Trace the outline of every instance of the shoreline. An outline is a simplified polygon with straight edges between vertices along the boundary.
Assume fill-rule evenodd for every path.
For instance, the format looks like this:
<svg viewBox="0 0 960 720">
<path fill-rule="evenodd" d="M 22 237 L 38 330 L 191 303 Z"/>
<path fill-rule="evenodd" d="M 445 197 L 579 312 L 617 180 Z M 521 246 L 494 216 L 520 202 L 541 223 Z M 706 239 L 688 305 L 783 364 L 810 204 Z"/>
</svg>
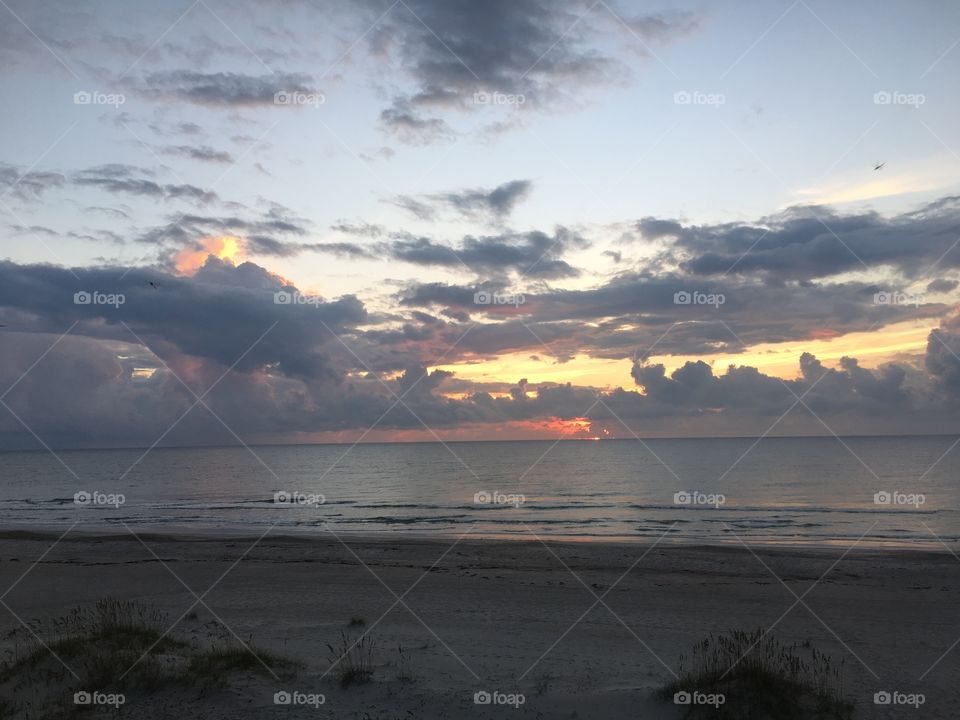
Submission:
<svg viewBox="0 0 960 720">
<path fill-rule="evenodd" d="M 387 533 L 335 532 L 312 528 L 291 533 L 290 528 L 200 528 L 181 526 L 131 525 L 129 530 L 112 526 L 100 526 L 95 528 L 31 525 L 23 528 L 0 527 L 0 540 L 31 540 L 63 543 L 67 542 L 150 539 L 158 542 L 181 543 L 250 542 L 258 539 L 307 547 L 314 545 L 389 545 L 450 546 L 523 547 L 532 543 L 571 548 L 605 550 L 670 549 L 709 552 L 736 551 L 748 553 L 752 550 L 783 555 L 807 554 L 828 555 L 844 552 L 861 556 L 872 555 L 880 557 L 956 557 L 955 553 L 933 537 L 923 546 L 913 543 L 892 541 L 880 543 L 854 538 L 837 540 L 833 542 L 770 541 L 753 537 L 742 538 L 743 542 L 734 537 L 724 541 L 704 542 L 699 537 L 687 540 L 666 534 L 656 541 L 646 537 L 627 538 L 521 534 L 499 535 L 463 533 L 455 534 L 400 532 Z"/>
</svg>

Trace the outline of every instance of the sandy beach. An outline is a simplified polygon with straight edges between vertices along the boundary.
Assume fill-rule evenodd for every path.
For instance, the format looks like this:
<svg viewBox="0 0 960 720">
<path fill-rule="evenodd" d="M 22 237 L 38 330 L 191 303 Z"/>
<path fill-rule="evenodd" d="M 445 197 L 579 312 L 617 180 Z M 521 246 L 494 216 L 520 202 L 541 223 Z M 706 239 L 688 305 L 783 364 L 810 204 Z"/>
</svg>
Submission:
<svg viewBox="0 0 960 720">
<path fill-rule="evenodd" d="M 273 668 L 269 660 L 232 680 L 227 687 L 127 693 L 122 711 L 137 718 L 189 717 L 484 718 L 682 718 L 684 709 L 656 696 L 656 690 L 672 680 L 693 644 L 710 634 L 775 625 L 772 634 L 786 642 L 808 642 L 844 664 L 844 692 L 856 705 L 856 717 L 954 717 L 960 694 L 954 681 L 960 655 L 948 651 L 960 636 L 956 607 L 960 562 L 950 554 L 830 548 L 821 549 L 627 545 L 462 539 L 455 544 L 438 540 L 256 536 L 83 535 L 73 531 L 50 548 L 60 534 L 5 532 L 0 560 L 5 634 L 26 623 L 63 616 L 106 597 L 138 602 L 166 613 L 170 637 L 210 645 L 244 645 L 302 663 L 294 672 Z M 331 651 L 343 634 L 353 642 L 363 635 L 374 644 L 371 681 L 342 688 L 331 669 Z M 874 705 L 875 692 L 923 693 L 922 708 Z M 296 698 L 290 705 L 274 704 L 278 691 Z"/>
</svg>

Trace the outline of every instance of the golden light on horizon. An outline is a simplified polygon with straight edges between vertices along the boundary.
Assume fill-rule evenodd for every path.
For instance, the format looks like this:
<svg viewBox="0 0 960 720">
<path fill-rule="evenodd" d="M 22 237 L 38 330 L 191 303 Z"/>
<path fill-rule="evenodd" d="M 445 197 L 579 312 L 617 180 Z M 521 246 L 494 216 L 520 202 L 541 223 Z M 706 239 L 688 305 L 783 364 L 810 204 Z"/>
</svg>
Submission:
<svg viewBox="0 0 960 720">
<path fill-rule="evenodd" d="M 931 330 L 939 327 L 940 319 L 931 318 L 921 321 L 911 320 L 893 324 L 878 330 L 841 334 L 829 328 L 814 331 L 811 338 L 800 341 L 757 344 L 740 353 L 718 353 L 714 355 L 689 355 L 651 356 L 649 363 L 664 365 L 668 374 L 688 362 L 703 361 L 711 365 L 717 375 L 725 374 L 728 365 L 751 366 L 766 374 L 787 380 L 797 378 L 800 372 L 799 360 L 802 354 L 808 351 L 831 368 L 844 356 L 857 358 L 863 367 L 875 367 L 903 356 L 923 353 Z M 559 362 L 545 356 L 522 353 L 507 353 L 485 361 L 443 365 L 437 367 L 454 373 L 457 379 L 480 383 L 516 385 L 522 377 L 530 382 L 529 393 L 540 383 L 571 383 L 602 389 L 624 388 L 631 389 L 636 387 L 631 375 L 632 361 L 628 359 L 606 359 L 579 355 L 566 362 Z M 493 396 L 508 394 L 494 391 Z"/>
<path fill-rule="evenodd" d="M 664 357 L 650 361 L 664 363 L 668 373 L 688 361 L 705 360 L 713 365 L 715 374 L 722 374 L 729 364 L 752 366 L 766 374 L 792 380 L 800 374 L 799 359 L 804 352 L 809 352 L 828 367 L 834 365 L 843 357 L 855 357 L 863 367 L 876 367 L 902 356 L 923 353 L 929 333 L 940 325 L 939 319 L 930 318 L 923 321 L 911 320 L 893 324 L 878 330 L 852 333 L 841 335 L 830 329 L 815 331 L 809 340 L 780 343 L 764 343 L 753 346 L 742 353 L 719 354 L 711 357 L 679 356 Z"/>
</svg>

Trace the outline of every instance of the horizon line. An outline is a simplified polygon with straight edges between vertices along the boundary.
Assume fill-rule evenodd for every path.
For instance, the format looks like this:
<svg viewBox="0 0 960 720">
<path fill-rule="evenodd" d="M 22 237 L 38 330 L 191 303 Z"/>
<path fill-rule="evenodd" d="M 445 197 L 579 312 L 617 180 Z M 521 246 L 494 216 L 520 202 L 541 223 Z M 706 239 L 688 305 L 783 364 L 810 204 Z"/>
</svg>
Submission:
<svg viewBox="0 0 960 720">
<path fill-rule="evenodd" d="M 550 438 L 450 440 L 411 440 L 343 442 L 258 442 L 229 444 L 159 445 L 154 447 L 134 445 L 125 446 L 55 447 L 54 452 L 95 452 L 99 451 L 213 449 L 335 446 L 374 445 L 441 445 L 479 443 L 500 443 L 549 442 L 553 443 L 632 442 L 642 442 L 662 440 L 754 440 L 845 439 L 948 437 L 960 438 L 960 432 L 935 433 L 843 434 L 695 436 L 659 436 L 602 438 L 598 437 L 574 438 Z M 40 447 L 36 448 L 0 448 L 0 454 L 22 452 L 50 452 L 51 448 Z"/>
</svg>

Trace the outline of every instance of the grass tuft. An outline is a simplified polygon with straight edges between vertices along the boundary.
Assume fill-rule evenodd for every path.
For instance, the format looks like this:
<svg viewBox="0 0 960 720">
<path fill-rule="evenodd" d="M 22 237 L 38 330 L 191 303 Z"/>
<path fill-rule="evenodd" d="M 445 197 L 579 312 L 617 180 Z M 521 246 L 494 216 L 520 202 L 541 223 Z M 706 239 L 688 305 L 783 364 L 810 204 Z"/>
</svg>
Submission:
<svg viewBox="0 0 960 720">
<path fill-rule="evenodd" d="M 687 669 L 685 658 L 680 658 L 680 679 L 661 688 L 660 696 L 673 701 L 676 692 L 722 694 L 726 701 L 717 707 L 709 705 L 688 705 L 685 717 L 701 719 L 777 717 L 786 720 L 847 720 L 853 716 L 853 704 L 844 698 L 844 661 L 835 664 L 829 656 L 813 647 L 809 641 L 785 645 L 760 628 L 752 632 L 737 630 L 721 635 L 711 635 L 695 645 Z"/>
<path fill-rule="evenodd" d="M 331 668 L 335 669 L 336 676 L 342 686 L 346 687 L 352 684 L 368 682 L 372 678 L 374 671 L 374 655 L 376 647 L 376 641 L 367 634 L 361 635 L 359 639 L 353 641 L 347 633 L 341 631 L 339 641 L 336 646 L 329 644 Z"/>
</svg>

